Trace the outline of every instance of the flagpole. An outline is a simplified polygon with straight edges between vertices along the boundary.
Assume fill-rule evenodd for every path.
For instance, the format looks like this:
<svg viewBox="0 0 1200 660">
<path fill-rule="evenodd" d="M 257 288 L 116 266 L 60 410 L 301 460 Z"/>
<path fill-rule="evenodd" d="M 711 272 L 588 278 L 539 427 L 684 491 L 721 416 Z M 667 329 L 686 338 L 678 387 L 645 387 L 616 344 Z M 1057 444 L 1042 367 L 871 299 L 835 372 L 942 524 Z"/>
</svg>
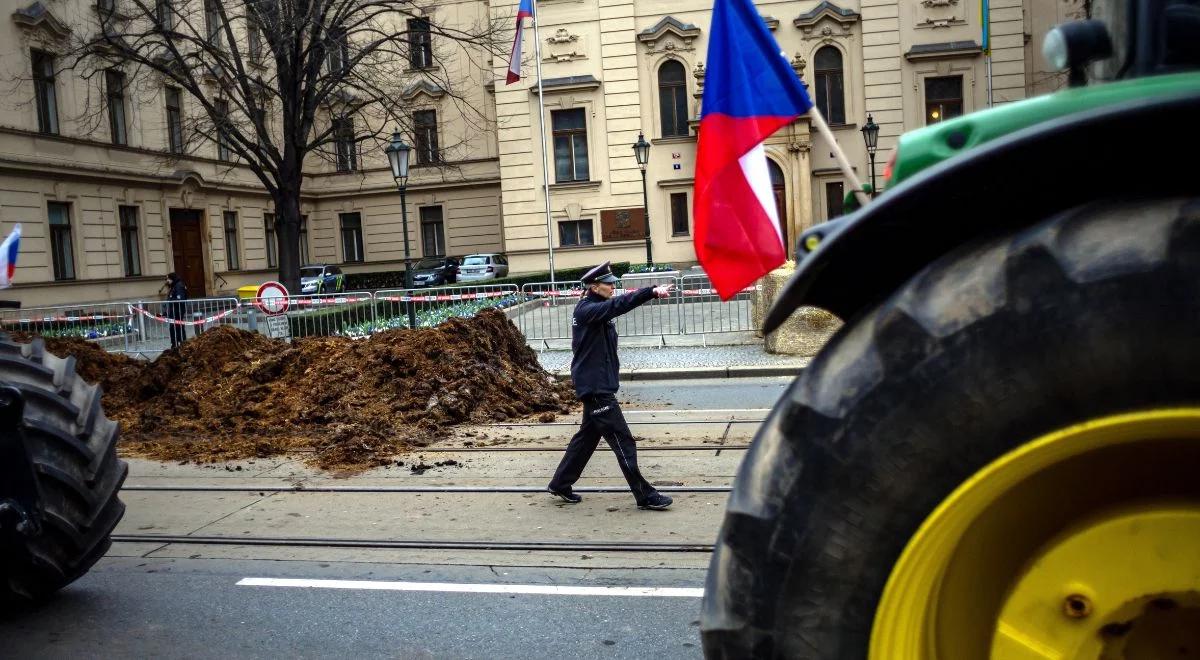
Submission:
<svg viewBox="0 0 1200 660">
<path fill-rule="evenodd" d="M 832 152 L 839 166 L 851 184 L 853 190 L 860 206 L 864 206 L 871 200 L 862 189 L 862 184 L 854 172 L 852 167 L 832 132 L 816 107 L 814 105 L 807 114 L 820 135 L 829 143 Z"/>
<path fill-rule="evenodd" d="M 548 251 L 551 286 L 556 288 L 551 209 L 548 167 L 548 157 L 545 126 L 545 113 L 541 57 L 540 38 L 538 30 L 538 17 L 537 0 L 532 0 L 533 14 L 533 28 L 534 34 L 539 113 L 538 114 L 542 159 Z"/>
</svg>

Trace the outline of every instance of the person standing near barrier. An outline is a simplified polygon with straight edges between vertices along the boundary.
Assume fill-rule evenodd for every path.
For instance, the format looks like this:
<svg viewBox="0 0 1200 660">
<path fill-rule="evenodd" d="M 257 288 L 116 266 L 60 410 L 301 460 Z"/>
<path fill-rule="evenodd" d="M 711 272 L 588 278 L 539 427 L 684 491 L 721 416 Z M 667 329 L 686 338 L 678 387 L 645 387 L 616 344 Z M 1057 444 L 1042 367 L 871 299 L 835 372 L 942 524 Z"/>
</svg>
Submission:
<svg viewBox="0 0 1200 660">
<path fill-rule="evenodd" d="M 672 498 L 658 493 L 641 474 L 637 465 L 636 444 L 614 394 L 619 390 L 619 363 L 617 352 L 616 318 L 656 298 L 665 298 L 671 295 L 672 285 L 644 288 L 615 297 L 615 285 L 619 282 L 607 261 L 585 273 L 580 282 L 588 289 L 575 308 L 572 323 L 572 358 L 571 372 L 576 394 L 584 405 L 581 427 L 571 440 L 548 488 L 548 492 L 573 505 L 583 499 L 572 490 L 602 437 L 612 449 L 640 509 L 664 510 L 672 504 Z"/>
<path fill-rule="evenodd" d="M 182 280 L 174 271 L 167 275 L 168 288 L 167 317 L 174 320 L 183 320 L 186 316 L 186 301 L 188 297 L 187 287 Z M 169 323 L 169 329 L 171 348 L 176 349 L 184 342 L 186 335 L 184 326 L 176 323 Z"/>
</svg>

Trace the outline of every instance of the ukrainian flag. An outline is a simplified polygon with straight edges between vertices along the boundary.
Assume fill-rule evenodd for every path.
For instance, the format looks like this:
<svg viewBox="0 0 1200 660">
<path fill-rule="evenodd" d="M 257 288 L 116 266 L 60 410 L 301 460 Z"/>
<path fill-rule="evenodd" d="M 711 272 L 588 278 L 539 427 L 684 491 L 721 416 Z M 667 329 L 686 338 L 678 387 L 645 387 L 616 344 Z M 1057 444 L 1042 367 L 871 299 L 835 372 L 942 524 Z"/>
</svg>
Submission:
<svg viewBox="0 0 1200 660">
<path fill-rule="evenodd" d="M 982 50 L 985 55 L 990 55 L 990 21 L 989 4 L 988 0 L 980 0 L 980 21 L 982 28 Z"/>
</svg>

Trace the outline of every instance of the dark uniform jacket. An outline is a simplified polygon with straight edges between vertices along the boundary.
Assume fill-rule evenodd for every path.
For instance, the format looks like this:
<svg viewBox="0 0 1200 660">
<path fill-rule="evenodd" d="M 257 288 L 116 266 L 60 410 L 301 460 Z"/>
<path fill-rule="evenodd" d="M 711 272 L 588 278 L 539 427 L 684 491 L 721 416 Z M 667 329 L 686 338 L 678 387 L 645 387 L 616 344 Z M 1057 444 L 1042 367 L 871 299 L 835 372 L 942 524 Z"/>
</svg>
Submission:
<svg viewBox="0 0 1200 660">
<path fill-rule="evenodd" d="M 589 291 L 575 307 L 572 323 L 572 345 L 573 355 L 571 371 L 576 393 L 581 399 L 594 394 L 612 394 L 618 391 L 619 360 L 617 354 L 618 337 L 614 319 L 655 298 L 653 288 L 642 288 L 631 293 L 606 299 Z"/>
<path fill-rule="evenodd" d="M 172 301 L 167 304 L 168 317 L 178 319 L 182 319 L 185 314 L 185 306 L 183 302 L 188 299 L 187 289 L 182 279 L 178 279 L 170 287 L 168 294 L 168 301 Z"/>
</svg>

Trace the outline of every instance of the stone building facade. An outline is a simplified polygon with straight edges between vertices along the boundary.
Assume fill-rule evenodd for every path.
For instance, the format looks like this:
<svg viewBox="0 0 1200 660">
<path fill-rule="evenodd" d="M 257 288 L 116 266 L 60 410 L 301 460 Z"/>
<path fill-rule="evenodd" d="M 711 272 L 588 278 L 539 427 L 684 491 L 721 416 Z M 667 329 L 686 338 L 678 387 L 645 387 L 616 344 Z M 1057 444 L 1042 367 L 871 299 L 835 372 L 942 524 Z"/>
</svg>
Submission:
<svg viewBox="0 0 1200 660">
<path fill-rule="evenodd" d="M 416 129 L 411 141 L 439 150 L 438 163 L 414 168 L 408 194 L 409 240 L 413 257 L 497 251 L 507 253 L 514 272 L 545 271 L 552 243 L 557 268 L 580 266 L 604 260 L 645 262 L 643 179 L 632 148 L 641 133 L 652 145 L 644 182 L 655 262 L 692 265 L 692 189 L 711 0 L 541 0 L 539 7 L 551 200 L 547 224 L 532 32 L 527 32 L 522 81 L 507 86 L 505 57 L 466 51 L 449 63 L 468 84 L 451 96 L 435 85 L 414 82 L 406 96 Z M 5 294 L 30 306 L 157 297 L 167 271 L 189 271 L 200 285 L 193 295 L 227 295 L 240 286 L 276 278 L 271 203 L 258 181 L 211 142 L 172 154 L 173 121 L 191 111 L 188 101 L 152 80 L 132 87 L 127 97 L 106 97 L 104 82 L 48 73 L 47 60 L 88 0 L 3 0 L 5 49 L 0 54 L 0 77 L 10 88 L 0 102 L 0 232 L 21 221 L 24 233 L 15 287 Z M 1063 78 L 1045 70 L 1038 53 L 1045 30 L 1080 13 L 1081 0 L 990 0 L 991 76 L 983 52 L 979 0 L 761 0 L 759 11 L 828 120 L 863 181 L 871 175 L 860 129 L 869 115 L 881 126 L 877 181 L 899 134 L 927 123 L 1058 88 Z M 400 200 L 382 157 L 382 144 L 337 162 L 313 161 L 304 186 L 302 260 L 339 264 L 350 274 L 403 268 Z M 823 141 L 800 119 L 771 138 L 766 148 L 789 249 L 799 231 L 838 214 L 847 185 Z M 432 22 L 512 22 L 517 0 L 440 0 L 421 7 Z"/>
</svg>

